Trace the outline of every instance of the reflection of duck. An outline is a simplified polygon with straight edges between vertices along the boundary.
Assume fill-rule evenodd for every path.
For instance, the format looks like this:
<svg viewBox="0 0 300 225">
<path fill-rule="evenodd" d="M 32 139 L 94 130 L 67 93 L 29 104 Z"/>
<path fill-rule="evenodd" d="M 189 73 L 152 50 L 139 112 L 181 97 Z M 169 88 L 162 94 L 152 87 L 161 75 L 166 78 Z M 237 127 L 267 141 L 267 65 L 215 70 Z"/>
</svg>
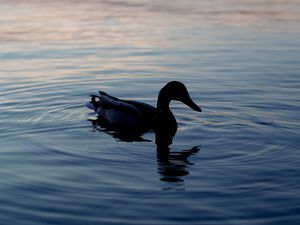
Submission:
<svg viewBox="0 0 300 225">
<path fill-rule="evenodd" d="M 91 95 L 91 101 L 87 103 L 87 107 L 97 112 L 100 118 L 108 122 L 116 130 L 134 133 L 142 133 L 148 130 L 154 130 L 156 135 L 156 144 L 160 146 L 168 146 L 172 143 L 172 139 L 176 132 L 177 128 L 177 123 L 175 118 L 169 107 L 171 100 L 180 101 L 187 105 L 195 111 L 201 112 L 201 109 L 192 100 L 184 84 L 177 81 L 171 81 L 160 90 L 157 101 L 157 108 L 147 104 L 140 102 L 129 100 L 123 100 L 109 95 L 99 90 L 100 95 Z"/>
<path fill-rule="evenodd" d="M 188 174 L 187 166 L 193 164 L 188 161 L 188 159 L 190 156 L 195 154 L 200 150 L 200 146 L 196 146 L 191 149 L 178 152 L 170 152 L 168 148 L 163 150 L 161 149 L 157 149 L 158 172 L 161 176 L 161 181 L 172 182 L 183 182 L 183 181 L 182 177 Z"/>
</svg>

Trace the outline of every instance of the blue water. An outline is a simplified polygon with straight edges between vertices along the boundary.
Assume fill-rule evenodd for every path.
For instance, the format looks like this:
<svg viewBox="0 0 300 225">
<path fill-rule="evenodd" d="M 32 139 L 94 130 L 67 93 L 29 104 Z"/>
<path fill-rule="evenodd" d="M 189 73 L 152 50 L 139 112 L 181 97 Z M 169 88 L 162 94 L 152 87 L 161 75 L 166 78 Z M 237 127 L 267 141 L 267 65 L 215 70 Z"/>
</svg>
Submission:
<svg viewBox="0 0 300 225">
<path fill-rule="evenodd" d="M 300 3 L 296 0 L 282 1 L 272 0 L 263 2 L 254 0 L 182 1 L 135 0 L 113 1 L 13 1 L 0 1 L 0 224 L 44 225 L 149 224 L 237 224 L 298 224 L 300 219 L 300 90 Z M 160 88 L 170 80 L 178 80 L 185 83 L 194 101 L 202 107 L 203 113 L 198 113 L 179 103 L 173 102 L 171 106 L 179 125 L 168 158 L 157 155 L 153 131 L 143 135 L 144 141 L 128 141 L 122 139 L 114 132 L 106 130 L 95 123 L 96 115 L 84 106 L 90 95 L 100 89 L 118 97 L 142 101 L 154 105 Z"/>
</svg>

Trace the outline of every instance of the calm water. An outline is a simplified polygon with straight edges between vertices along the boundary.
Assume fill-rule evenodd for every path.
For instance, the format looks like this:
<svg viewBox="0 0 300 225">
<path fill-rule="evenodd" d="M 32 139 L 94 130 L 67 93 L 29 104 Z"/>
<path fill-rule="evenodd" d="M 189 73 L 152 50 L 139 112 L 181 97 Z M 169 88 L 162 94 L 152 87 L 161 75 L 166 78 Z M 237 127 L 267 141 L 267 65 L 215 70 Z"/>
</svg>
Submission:
<svg viewBox="0 0 300 225">
<path fill-rule="evenodd" d="M 44 225 L 149 224 L 244 224 L 298 224 L 300 219 L 300 42 L 300 2 L 296 0 L 281 1 L 277 0 L 260 1 L 256 0 L 172 1 L 147 0 L 101 1 L 16 1 L 0 0 L 0 224 Z M 197 113 L 178 103 L 171 103 L 179 125 L 168 159 L 157 156 L 153 132 L 146 133 L 143 137 L 146 141 L 125 142 L 112 132 L 108 132 L 95 124 L 96 115 L 84 106 L 89 95 L 100 89 L 118 97 L 140 100 L 155 105 L 158 92 L 163 85 L 170 80 L 179 80 L 186 84 L 192 97 L 203 109 L 203 113 Z"/>
</svg>

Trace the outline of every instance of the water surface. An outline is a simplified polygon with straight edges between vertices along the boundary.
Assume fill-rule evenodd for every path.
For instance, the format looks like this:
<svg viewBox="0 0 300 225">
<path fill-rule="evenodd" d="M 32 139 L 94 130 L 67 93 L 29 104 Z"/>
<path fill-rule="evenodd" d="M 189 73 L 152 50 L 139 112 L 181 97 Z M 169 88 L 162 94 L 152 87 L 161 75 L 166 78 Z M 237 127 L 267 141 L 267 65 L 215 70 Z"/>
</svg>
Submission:
<svg viewBox="0 0 300 225">
<path fill-rule="evenodd" d="M 299 119 L 300 103 L 300 26 L 300 6 L 297 0 L 244 1 L 230 0 L 202 1 L 158 1 L 154 0 L 94 1 L 10 1 L 0 0 L 0 157 L 0 223 L 29 225 L 102 224 L 298 224 L 300 207 L 300 155 L 300 123 Z M 169 80 L 179 80 L 186 84 L 192 97 L 203 109 L 203 113 L 197 113 L 176 102 L 171 105 L 179 124 L 179 128 L 171 146 L 171 153 L 167 156 L 157 155 L 153 132 L 146 133 L 142 138 L 148 141 L 126 141 L 113 132 L 108 132 L 95 123 L 96 115 L 84 106 L 90 95 L 100 89 L 118 97 L 142 101 L 154 105 L 160 88 Z"/>
</svg>

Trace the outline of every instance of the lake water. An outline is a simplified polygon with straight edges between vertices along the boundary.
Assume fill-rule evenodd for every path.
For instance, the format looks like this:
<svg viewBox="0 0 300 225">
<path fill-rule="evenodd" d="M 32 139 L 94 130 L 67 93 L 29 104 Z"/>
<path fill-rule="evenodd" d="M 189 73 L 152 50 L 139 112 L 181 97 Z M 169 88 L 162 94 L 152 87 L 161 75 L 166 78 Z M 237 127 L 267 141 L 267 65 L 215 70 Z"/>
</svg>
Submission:
<svg viewBox="0 0 300 225">
<path fill-rule="evenodd" d="M 0 224 L 44 225 L 149 224 L 177 225 L 182 224 L 244 224 L 299 224 L 300 218 L 300 2 L 296 0 L 281 1 L 233 0 L 193 1 L 126 0 L 80 1 L 63 0 L 45 1 L 0 0 Z M 100 89 L 118 97 L 137 100 L 156 105 L 157 94 L 164 84 L 172 80 L 178 80 L 186 84 L 192 97 L 203 109 L 203 113 L 198 113 L 177 102 L 170 104 L 180 126 L 171 146 L 170 156 L 163 158 L 157 155 L 153 131 L 142 136 L 145 141 L 131 141 L 120 139 L 116 133 L 104 129 L 95 123 L 96 115 L 84 106 L 90 95 Z"/>
</svg>

